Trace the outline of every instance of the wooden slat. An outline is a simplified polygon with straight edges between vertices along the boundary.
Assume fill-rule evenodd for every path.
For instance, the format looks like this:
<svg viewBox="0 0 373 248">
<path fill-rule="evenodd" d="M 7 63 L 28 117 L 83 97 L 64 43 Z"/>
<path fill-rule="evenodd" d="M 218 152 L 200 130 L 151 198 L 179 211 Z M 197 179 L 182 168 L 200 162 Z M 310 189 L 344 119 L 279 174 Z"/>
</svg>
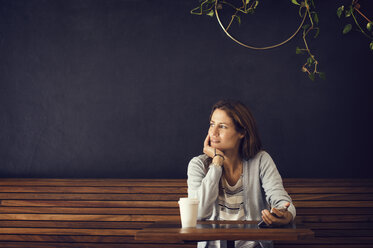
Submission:
<svg viewBox="0 0 373 248">
<path fill-rule="evenodd" d="M 67 179 L 33 178 L 0 178 L 0 185 L 11 185 L 18 186 L 23 185 L 44 186 L 48 185 L 59 186 L 162 186 L 166 187 L 173 186 L 178 186 L 187 187 L 186 179 Z M 372 178 L 331 178 L 284 178 L 283 181 L 285 187 L 291 186 L 292 187 L 314 187 L 315 185 L 325 187 L 333 186 L 334 187 L 338 186 L 345 187 L 373 187 L 373 182 Z"/>
<path fill-rule="evenodd" d="M 347 230 L 356 229 L 360 230 L 367 229 L 373 229 L 373 222 L 342 222 L 336 223 L 332 222 L 330 223 L 304 223 L 305 226 L 310 228 L 314 230 L 334 229 L 339 230 Z"/>
<path fill-rule="evenodd" d="M 34 234 L 51 235 L 88 235 L 103 236 L 107 235 L 114 236 L 122 236 L 135 235 L 138 230 L 126 229 L 88 229 L 66 228 L 68 229 L 60 228 L 0 228 L 0 234 L 14 234 L 21 235 L 26 234 L 30 235 Z"/>
<path fill-rule="evenodd" d="M 97 243 L 50 243 L 30 242 L 0 242 L 0 247 L 15 248 L 63 248 L 102 248 L 143 248 L 145 244 L 119 244 Z M 185 247 L 195 248 L 197 244 L 146 244 L 146 248 L 187 248 Z"/>
<path fill-rule="evenodd" d="M 316 237 L 313 239 L 306 240 L 290 241 L 277 241 L 274 243 L 279 244 L 291 244 L 304 245 L 315 244 L 322 245 L 320 244 L 336 245 L 330 247 L 339 247 L 339 245 L 348 244 L 369 244 L 372 248 L 373 241 L 373 237 L 352 237 L 354 238 L 348 237 Z"/>
<path fill-rule="evenodd" d="M 329 238 L 336 237 L 373 237 L 373 232 L 371 229 L 367 230 L 363 229 L 357 230 L 340 230 L 328 229 L 324 229 L 321 231 L 316 230 L 315 232 L 315 236 L 318 237 L 331 237 Z"/>
<path fill-rule="evenodd" d="M 141 186 L 164 187 L 187 187 L 186 179 L 40 179 L 36 178 L 32 179 L 26 178 L 0 178 L 0 187 L 5 186 L 56 186 L 60 187 L 67 186 L 79 187 L 86 186 L 94 186 L 92 187 L 101 186 L 99 187 L 107 186 L 111 186 L 115 187 L 122 186 Z"/>
<path fill-rule="evenodd" d="M 295 201 L 293 202 L 296 208 L 297 207 L 302 207 L 313 208 L 311 207 L 318 208 L 324 208 L 326 207 L 331 208 L 335 208 L 344 207 L 344 208 L 348 207 L 352 208 L 356 207 L 361 208 L 369 208 L 373 207 L 373 201 Z"/>
<path fill-rule="evenodd" d="M 160 193 L 169 194 L 169 193 L 173 194 L 178 193 L 183 194 L 187 193 L 187 187 L 143 187 L 139 186 L 133 187 L 134 186 L 108 187 L 78 187 L 74 186 L 68 187 L 63 186 L 59 187 L 54 187 L 44 186 L 46 187 L 31 186 L 27 187 L 23 186 L 0 186 L 0 192 L 11 192 L 28 193 L 26 192 L 33 193 L 33 192 L 40 193 L 98 193 L 96 192 L 103 193 L 111 193 L 109 194 L 118 193 L 129 193 L 133 194 L 144 193 Z"/>
<path fill-rule="evenodd" d="M 171 215 L 169 214 L 175 215 L 179 214 L 179 208 L 166 208 L 168 209 L 162 208 L 103 208 L 105 207 L 99 208 L 87 208 L 65 207 L 0 207 L 0 213 L 51 213 L 74 214 L 76 213 L 81 214 L 126 214 L 149 215 L 147 214 L 154 215 Z"/>
<path fill-rule="evenodd" d="M 143 194 L 134 194 L 130 193 L 122 194 L 117 194 L 85 193 L 33 193 L 0 193 L 0 199 L 10 199 L 41 200 L 112 200 L 119 201 L 117 200 L 138 201 L 149 201 L 147 200 L 156 201 L 178 201 L 180 197 L 187 197 L 187 194 L 183 194 L 179 193 L 175 194 L 159 194 L 155 193 Z"/>
<path fill-rule="evenodd" d="M 373 201 L 373 193 L 369 194 L 360 194 L 354 193 L 356 194 L 292 194 L 290 195 L 293 201 L 342 201 L 340 200 L 347 201 Z"/>
<path fill-rule="evenodd" d="M 149 242 L 143 241 L 145 242 L 136 241 L 133 236 L 106 236 L 84 235 L 39 235 L 41 234 L 35 235 L 31 235 L 25 234 L 21 235 L 7 234 L 0 234 L 0 241 L 27 242 L 48 242 L 73 243 L 71 242 L 78 243 L 121 243 L 134 244 L 139 243 L 144 245 L 155 242 Z"/>
<path fill-rule="evenodd" d="M 31 234 L 33 235 L 27 234 L 18 235 L 12 234 L 0 234 L 0 241 L 28 242 L 59 242 L 63 243 L 65 242 L 70 243 L 74 242 L 75 243 L 136 243 L 133 235 L 129 236 L 105 236 L 99 235 L 101 236 L 89 235 L 47 235 L 37 234 L 39 235 Z"/>
<path fill-rule="evenodd" d="M 369 215 L 373 215 L 373 208 L 348 208 L 344 207 L 338 208 L 303 208 L 299 207 L 296 209 L 297 215 L 297 216 L 310 215 L 362 215 L 366 214 Z"/>
<path fill-rule="evenodd" d="M 306 222 L 321 222 L 319 223 L 328 222 L 372 222 L 373 220 L 373 215 L 323 215 L 317 215 L 311 216 L 313 215 L 308 215 L 306 216 L 298 216 L 296 217 L 297 221 Z"/>
<path fill-rule="evenodd" d="M 163 193 L 134 194 L 130 193 L 120 194 L 122 193 L 112 194 L 90 193 L 22 193 L 0 193 L 0 199 L 44 199 L 59 200 L 57 199 L 66 200 L 167 200 L 172 200 L 177 201 L 181 197 L 187 197 L 186 193 L 167 194 Z M 369 194 L 290 194 L 294 201 L 318 200 L 316 201 L 327 200 L 345 200 L 352 201 L 356 200 L 367 201 L 373 201 L 373 193 Z"/>
<path fill-rule="evenodd" d="M 373 187 L 373 182 L 372 178 L 284 178 L 283 183 L 285 187 L 316 187 L 314 186 L 323 187 Z"/>
<path fill-rule="evenodd" d="M 334 186 L 326 187 L 321 187 L 318 185 L 316 183 L 314 187 L 287 187 L 285 188 L 289 194 L 294 194 L 298 193 L 303 194 L 318 194 L 323 193 L 328 194 L 332 194 L 339 193 L 337 194 L 355 193 L 359 194 L 364 193 L 373 193 L 373 187 L 332 187 Z"/>
<path fill-rule="evenodd" d="M 153 207 L 157 208 L 161 207 L 168 208 L 173 208 L 178 207 L 178 203 L 175 201 L 56 201 L 52 200 L 48 201 L 26 200 L 1 200 L 0 206 L 27 206 L 50 207 L 54 207 L 58 206 L 63 207 L 102 207 L 113 208 L 117 207 L 124 208 L 138 207 L 143 208 L 148 208 Z"/>
<path fill-rule="evenodd" d="M 187 187 L 156 187 L 126 186 L 114 187 L 110 186 L 106 187 L 90 187 L 86 186 L 82 187 L 78 187 L 74 186 L 68 187 L 63 186 L 59 187 L 41 186 L 31 186 L 27 187 L 23 186 L 0 186 L 0 192 L 15 193 L 83 193 L 93 193 L 97 192 L 102 193 L 130 193 L 132 194 L 143 193 L 186 194 L 187 192 Z M 286 189 L 289 194 L 294 194 L 298 193 L 305 194 L 319 194 L 321 193 L 330 194 L 341 193 L 339 194 L 354 193 L 360 194 L 363 193 L 373 193 L 373 187 L 287 187 Z"/>
<path fill-rule="evenodd" d="M 48 201 L 26 200 L 2 200 L 0 204 L 2 206 L 37 206 L 41 207 L 46 206 L 52 207 L 56 206 L 75 207 L 106 207 L 110 208 L 115 207 L 121 207 L 125 208 L 136 207 L 156 207 L 175 208 L 179 207 L 176 201 L 54 201 L 52 200 Z M 338 208 L 342 207 L 344 208 L 348 207 L 353 208 L 373 208 L 373 201 L 294 201 L 294 205 L 297 207 L 312 208 Z"/>
<path fill-rule="evenodd" d="M 32 220 L 65 221 L 142 221 L 140 222 L 147 221 L 158 221 L 175 220 L 179 221 L 180 219 L 179 215 L 119 215 L 94 215 L 86 214 L 88 215 L 68 214 L 0 214 L 0 220 Z"/>
<path fill-rule="evenodd" d="M 358 243 L 354 244 L 275 244 L 275 247 L 278 248 L 372 248 L 372 245 L 370 244 L 361 244 Z"/>
<path fill-rule="evenodd" d="M 53 228 L 76 228 L 87 229 L 91 228 L 114 229 L 140 229 L 145 227 L 153 223 L 152 221 L 145 222 L 121 221 L 112 221 L 114 222 L 105 221 L 99 222 L 101 221 L 52 221 L 32 220 L 34 221 L 15 220 L 11 221 L 3 220 L 0 223 L 0 227 L 33 227 L 37 228 L 41 227 L 46 228 L 52 227 Z"/>
</svg>

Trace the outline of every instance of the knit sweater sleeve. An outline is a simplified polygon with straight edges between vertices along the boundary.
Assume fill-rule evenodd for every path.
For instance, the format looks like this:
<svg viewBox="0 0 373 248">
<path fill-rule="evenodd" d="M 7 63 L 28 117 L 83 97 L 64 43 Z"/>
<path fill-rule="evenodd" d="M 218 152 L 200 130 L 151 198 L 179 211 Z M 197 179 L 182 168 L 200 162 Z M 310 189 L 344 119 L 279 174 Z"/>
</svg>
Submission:
<svg viewBox="0 0 373 248">
<path fill-rule="evenodd" d="M 296 211 L 295 207 L 292 203 L 292 200 L 284 188 L 283 185 L 282 179 L 279 173 L 275 164 L 269 154 L 265 152 L 263 152 L 260 158 L 260 177 L 262 184 L 266 197 L 267 202 L 269 203 L 271 207 L 279 208 L 283 208 L 283 205 L 287 202 L 291 203 L 288 210 L 292 215 L 294 220 L 296 215 Z"/>
<path fill-rule="evenodd" d="M 206 159 L 205 161 L 200 156 L 194 158 L 189 162 L 188 169 L 188 177 L 187 181 L 188 185 L 188 198 L 196 198 L 199 200 L 198 213 L 198 220 L 203 220 L 208 219 L 212 216 L 214 208 L 219 192 L 219 181 L 222 174 L 222 167 L 212 166 L 208 169 L 205 168 Z"/>
</svg>

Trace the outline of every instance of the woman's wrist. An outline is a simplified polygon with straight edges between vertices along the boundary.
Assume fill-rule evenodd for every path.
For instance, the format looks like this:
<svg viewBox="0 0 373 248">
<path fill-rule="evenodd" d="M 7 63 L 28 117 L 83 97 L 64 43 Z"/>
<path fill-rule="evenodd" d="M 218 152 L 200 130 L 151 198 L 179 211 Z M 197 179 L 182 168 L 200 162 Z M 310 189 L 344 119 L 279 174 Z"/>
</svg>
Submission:
<svg viewBox="0 0 373 248">
<path fill-rule="evenodd" d="M 220 156 L 214 156 L 212 160 L 212 163 L 218 166 L 222 166 L 224 161 L 224 158 Z"/>
</svg>

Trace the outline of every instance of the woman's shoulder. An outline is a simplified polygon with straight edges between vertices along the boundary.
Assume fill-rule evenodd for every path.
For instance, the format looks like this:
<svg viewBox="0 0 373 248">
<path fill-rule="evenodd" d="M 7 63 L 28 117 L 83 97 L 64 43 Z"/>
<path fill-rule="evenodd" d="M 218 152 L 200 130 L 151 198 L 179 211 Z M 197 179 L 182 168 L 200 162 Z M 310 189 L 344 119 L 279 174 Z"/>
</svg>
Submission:
<svg viewBox="0 0 373 248">
<path fill-rule="evenodd" d="M 196 156 L 191 159 L 190 163 L 194 163 L 207 164 L 207 160 L 210 158 L 205 154 L 201 154 L 201 155 Z"/>
<path fill-rule="evenodd" d="M 188 174 L 197 172 L 201 172 L 206 173 L 208 161 L 208 156 L 204 154 L 197 156 L 192 158 L 189 163 L 188 166 Z"/>
<path fill-rule="evenodd" d="M 250 168 L 267 168 L 268 166 L 271 167 L 274 165 L 275 165 L 273 160 L 269 153 L 264 150 L 261 150 L 252 158 L 247 161 L 247 165 L 248 164 Z"/>
<path fill-rule="evenodd" d="M 272 160 L 272 159 L 268 152 L 264 151 L 266 150 L 262 150 L 258 152 L 253 158 L 249 159 L 249 163 L 251 160 L 252 162 L 256 161 L 259 162 L 263 162 L 267 161 Z"/>
</svg>

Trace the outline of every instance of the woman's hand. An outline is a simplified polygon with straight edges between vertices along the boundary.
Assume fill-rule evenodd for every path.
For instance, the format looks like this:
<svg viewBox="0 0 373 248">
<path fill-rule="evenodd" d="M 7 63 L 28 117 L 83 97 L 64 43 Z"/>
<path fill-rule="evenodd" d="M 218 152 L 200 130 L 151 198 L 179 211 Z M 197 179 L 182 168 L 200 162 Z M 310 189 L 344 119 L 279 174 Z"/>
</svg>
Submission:
<svg viewBox="0 0 373 248">
<path fill-rule="evenodd" d="M 204 144 L 203 152 L 208 156 L 212 158 L 213 159 L 212 162 L 217 165 L 221 165 L 222 167 L 224 160 L 224 153 L 221 151 L 215 148 L 211 147 L 210 142 L 210 138 L 209 134 L 208 134 L 205 139 Z M 216 154 L 220 154 L 220 156 L 215 156 Z"/>
<path fill-rule="evenodd" d="M 284 206 L 285 210 L 281 210 L 274 208 L 272 208 L 272 214 L 267 210 L 262 210 L 262 218 L 264 222 L 268 225 L 284 225 L 288 224 L 292 221 L 293 217 L 292 215 L 287 209 L 290 205 L 290 203 L 288 202 L 284 204 Z"/>
</svg>

